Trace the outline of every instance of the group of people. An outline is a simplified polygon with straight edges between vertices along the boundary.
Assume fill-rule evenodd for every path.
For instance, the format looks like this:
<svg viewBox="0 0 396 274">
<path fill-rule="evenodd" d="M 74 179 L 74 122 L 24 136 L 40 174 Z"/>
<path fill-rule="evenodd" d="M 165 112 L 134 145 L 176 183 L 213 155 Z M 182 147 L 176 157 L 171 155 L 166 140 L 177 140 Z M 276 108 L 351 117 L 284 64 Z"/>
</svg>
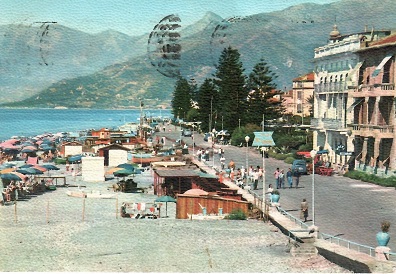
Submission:
<svg viewBox="0 0 396 274">
<path fill-rule="evenodd" d="M 276 184 L 276 188 L 278 189 L 282 188 L 285 189 L 285 181 L 287 181 L 289 188 L 293 188 L 293 177 L 294 179 L 294 184 L 296 188 L 298 188 L 299 182 L 301 175 L 298 169 L 292 170 L 290 167 L 286 173 L 283 171 L 285 170 L 277 168 L 274 173 L 275 182 Z"/>
<path fill-rule="evenodd" d="M 44 180 L 38 181 L 32 181 L 28 178 L 25 180 L 20 181 L 14 182 L 16 181 L 11 180 L 9 184 L 2 189 L 3 203 L 9 202 L 16 201 L 20 198 L 26 197 L 27 195 L 45 191 L 48 184 Z"/>
</svg>

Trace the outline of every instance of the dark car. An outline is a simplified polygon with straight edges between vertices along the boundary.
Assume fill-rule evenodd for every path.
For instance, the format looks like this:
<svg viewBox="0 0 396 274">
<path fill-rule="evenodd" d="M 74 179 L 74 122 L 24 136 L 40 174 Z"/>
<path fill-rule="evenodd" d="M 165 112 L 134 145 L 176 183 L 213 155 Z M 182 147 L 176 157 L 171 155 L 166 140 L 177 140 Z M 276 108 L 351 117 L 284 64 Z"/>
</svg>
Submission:
<svg viewBox="0 0 396 274">
<path fill-rule="evenodd" d="M 307 164 L 305 160 L 301 160 L 302 159 L 298 160 L 294 160 L 292 166 L 292 170 L 293 172 L 296 168 L 298 170 L 300 174 L 307 174 L 307 170 L 306 165 Z"/>
<path fill-rule="evenodd" d="M 192 135 L 192 133 L 190 129 L 184 129 L 182 133 L 183 136 L 187 137 L 191 137 Z"/>
<path fill-rule="evenodd" d="M 207 142 L 209 137 L 211 137 L 211 134 L 209 133 L 205 133 L 203 140 Z"/>
</svg>

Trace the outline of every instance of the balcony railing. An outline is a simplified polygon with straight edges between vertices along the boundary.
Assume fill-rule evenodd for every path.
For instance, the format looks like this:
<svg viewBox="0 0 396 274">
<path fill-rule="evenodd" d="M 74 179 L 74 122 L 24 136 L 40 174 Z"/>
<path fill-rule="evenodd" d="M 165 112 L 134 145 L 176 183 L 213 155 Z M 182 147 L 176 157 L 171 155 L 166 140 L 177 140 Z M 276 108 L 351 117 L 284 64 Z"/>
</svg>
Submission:
<svg viewBox="0 0 396 274">
<path fill-rule="evenodd" d="M 337 92 L 345 92 L 347 91 L 347 87 L 346 82 L 342 81 L 342 82 L 324 83 L 319 84 L 315 84 L 315 91 L 316 93 Z"/>
<path fill-rule="evenodd" d="M 383 84 L 365 85 L 360 85 L 358 90 L 359 92 L 372 91 L 388 91 L 395 90 L 395 84 L 383 83 Z"/>
<path fill-rule="evenodd" d="M 356 131 L 376 131 L 382 133 L 394 133 L 394 126 L 388 125 L 378 125 L 360 124 L 350 124 L 349 123 L 348 128 L 353 130 Z"/>
</svg>

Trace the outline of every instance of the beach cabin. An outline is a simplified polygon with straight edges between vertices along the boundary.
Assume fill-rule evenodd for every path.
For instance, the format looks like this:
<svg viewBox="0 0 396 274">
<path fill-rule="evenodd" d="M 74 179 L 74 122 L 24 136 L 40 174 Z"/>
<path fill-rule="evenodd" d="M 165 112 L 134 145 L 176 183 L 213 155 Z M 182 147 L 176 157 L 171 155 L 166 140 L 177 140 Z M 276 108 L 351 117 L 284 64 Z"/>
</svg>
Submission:
<svg viewBox="0 0 396 274">
<path fill-rule="evenodd" d="M 245 201 L 240 201 L 232 199 L 225 198 L 217 195 L 201 194 L 202 195 L 196 194 L 177 194 L 176 213 L 176 219 L 186 219 L 192 216 L 191 215 L 203 218 L 208 217 L 223 217 L 231 213 L 232 211 L 240 209 L 248 216 L 249 210 L 249 202 Z"/>
<path fill-rule="evenodd" d="M 130 149 L 119 144 L 112 144 L 99 149 L 98 148 L 98 153 L 99 157 L 103 157 L 104 159 L 104 165 L 107 166 L 116 166 L 120 164 L 125 163 L 128 161 L 128 151 L 130 151 Z"/>
<path fill-rule="evenodd" d="M 65 142 L 61 144 L 60 151 L 60 155 L 64 157 L 71 155 L 75 155 L 82 154 L 82 150 L 83 146 L 82 143 L 76 141 L 72 141 L 70 142 Z"/>
<path fill-rule="evenodd" d="M 198 169 L 184 168 L 186 169 L 165 168 L 160 169 L 154 169 L 154 194 L 161 196 L 167 195 L 170 196 L 175 197 L 179 194 L 183 194 L 187 191 L 193 189 L 197 189 L 205 191 L 212 195 L 217 195 L 221 197 L 239 201 L 243 200 L 242 195 L 237 193 L 237 189 L 233 189 L 220 182 L 217 176 L 202 172 Z"/>
</svg>

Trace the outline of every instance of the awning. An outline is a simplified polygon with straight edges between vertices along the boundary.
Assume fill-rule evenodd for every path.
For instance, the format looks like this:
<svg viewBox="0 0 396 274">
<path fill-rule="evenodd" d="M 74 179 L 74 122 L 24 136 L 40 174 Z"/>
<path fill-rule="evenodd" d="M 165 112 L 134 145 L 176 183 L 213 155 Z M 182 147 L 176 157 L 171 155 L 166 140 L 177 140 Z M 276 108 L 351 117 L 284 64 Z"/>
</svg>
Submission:
<svg viewBox="0 0 396 274">
<path fill-rule="evenodd" d="M 364 60 L 362 61 L 357 63 L 355 67 L 353 68 L 351 72 L 349 72 L 347 77 L 346 80 L 347 81 L 353 81 L 353 78 L 351 78 L 356 76 L 356 72 L 359 71 L 364 62 Z"/>
<path fill-rule="evenodd" d="M 254 132 L 255 137 L 253 142 L 252 146 L 263 147 L 275 146 L 275 144 L 272 137 L 273 131 L 266 131 L 262 132 Z"/>
<path fill-rule="evenodd" d="M 372 77 L 374 77 L 378 75 L 385 64 L 392 58 L 393 54 L 390 54 L 386 56 L 376 68 L 372 74 Z"/>
<path fill-rule="evenodd" d="M 355 100 L 349 108 L 348 106 L 347 112 L 351 112 L 354 108 L 356 106 L 362 102 L 363 100 L 364 102 L 364 98 L 357 98 L 359 99 Z"/>
</svg>

